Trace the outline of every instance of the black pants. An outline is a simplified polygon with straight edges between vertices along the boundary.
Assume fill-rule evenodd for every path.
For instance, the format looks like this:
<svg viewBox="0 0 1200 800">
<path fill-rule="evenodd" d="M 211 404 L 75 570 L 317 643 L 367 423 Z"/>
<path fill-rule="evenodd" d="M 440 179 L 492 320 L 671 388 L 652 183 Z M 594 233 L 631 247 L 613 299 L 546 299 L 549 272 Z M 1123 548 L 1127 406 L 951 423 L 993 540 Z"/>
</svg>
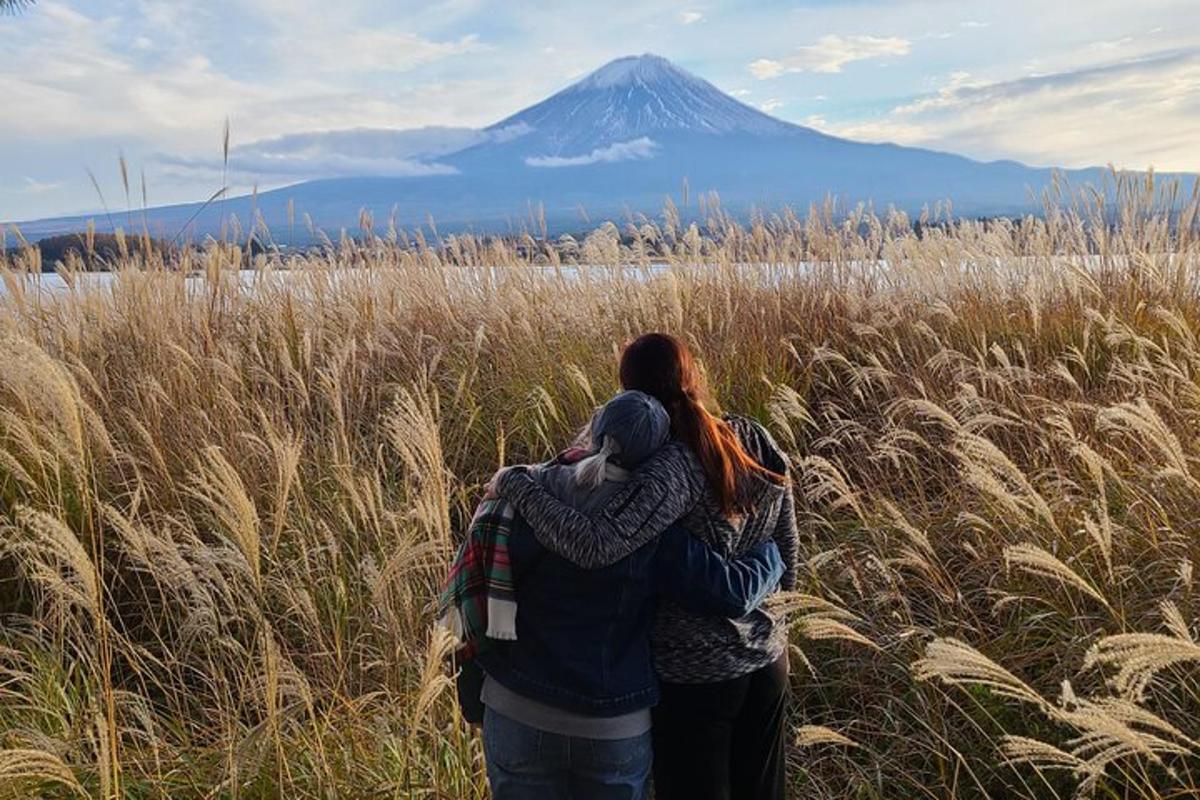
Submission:
<svg viewBox="0 0 1200 800">
<path fill-rule="evenodd" d="M 788 678 L 788 662 L 786 654 L 773 664 L 738 679 L 708 684 L 662 684 L 662 701 L 653 711 L 654 783 L 657 800 L 784 800 L 786 791 L 784 740 Z"/>
</svg>

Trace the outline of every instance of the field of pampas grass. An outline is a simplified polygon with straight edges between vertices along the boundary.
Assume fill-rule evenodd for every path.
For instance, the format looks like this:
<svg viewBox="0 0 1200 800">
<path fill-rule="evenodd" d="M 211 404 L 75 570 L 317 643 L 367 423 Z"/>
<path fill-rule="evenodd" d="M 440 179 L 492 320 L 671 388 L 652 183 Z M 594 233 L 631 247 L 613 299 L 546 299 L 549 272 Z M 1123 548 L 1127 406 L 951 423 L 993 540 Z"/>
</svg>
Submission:
<svg viewBox="0 0 1200 800">
<path fill-rule="evenodd" d="M 762 419 L 792 457 L 803 541 L 801 591 L 772 599 L 793 622 L 793 739 L 787 755 L 796 798 L 1183 798 L 1200 794 L 1200 593 L 1200 204 L 1145 183 L 1124 183 L 1104 203 L 1051 201 L 1043 218 L 917 225 L 901 215 L 811 213 L 687 227 L 674 216 L 600 228 L 576 242 L 360 236 L 304 255 L 255 254 L 251 282 L 237 272 L 248 256 L 233 244 L 209 243 L 168 260 L 131 247 L 111 281 L 95 282 L 64 263 L 65 290 L 50 293 L 28 274 L 36 256 L 10 255 L 0 269 L 0 742 L 0 798 L 485 798 L 480 742 L 458 718 L 445 659 L 450 642 L 432 630 L 430 605 L 479 488 L 499 465 L 550 456 L 614 389 L 616 348 L 637 333 L 657 329 L 683 334 L 701 356 L 722 407 Z"/>
</svg>

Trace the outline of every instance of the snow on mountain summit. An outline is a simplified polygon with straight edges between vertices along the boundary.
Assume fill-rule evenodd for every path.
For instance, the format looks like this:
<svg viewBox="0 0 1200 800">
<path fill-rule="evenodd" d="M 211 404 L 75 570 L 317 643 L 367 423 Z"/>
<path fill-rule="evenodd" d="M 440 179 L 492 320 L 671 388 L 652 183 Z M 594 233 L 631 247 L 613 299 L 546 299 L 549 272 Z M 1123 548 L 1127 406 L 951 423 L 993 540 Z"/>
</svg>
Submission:
<svg viewBox="0 0 1200 800">
<path fill-rule="evenodd" d="M 707 82 L 655 54 L 617 58 L 547 99 L 495 124 L 492 129 L 513 129 L 513 125 L 531 131 L 522 141 L 546 156 L 569 156 L 645 137 L 653 139 L 675 133 L 725 134 L 734 133 L 774 134 L 793 133 L 802 129 L 747 106 Z"/>
<path fill-rule="evenodd" d="M 603 89 L 615 86 L 639 84 L 644 85 L 679 79 L 689 80 L 703 84 L 702 80 L 677 67 L 667 59 L 653 54 L 648 53 L 640 56 L 629 56 L 616 59 L 597 69 L 571 87 L 576 90 Z"/>
</svg>

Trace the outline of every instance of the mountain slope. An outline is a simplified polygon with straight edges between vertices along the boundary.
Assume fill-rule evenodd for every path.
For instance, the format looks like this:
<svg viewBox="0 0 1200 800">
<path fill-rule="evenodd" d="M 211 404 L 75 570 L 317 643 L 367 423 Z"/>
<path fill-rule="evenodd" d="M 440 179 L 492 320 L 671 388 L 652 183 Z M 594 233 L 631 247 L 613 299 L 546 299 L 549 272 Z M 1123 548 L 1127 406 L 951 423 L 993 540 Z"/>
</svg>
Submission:
<svg viewBox="0 0 1200 800">
<path fill-rule="evenodd" d="M 959 213 L 974 215 L 1019 213 L 1035 208 L 1038 193 L 1050 182 L 1053 172 L 1008 161 L 987 163 L 925 149 L 848 141 L 780 120 L 749 107 L 659 56 L 619 58 L 550 97 L 462 140 L 470 144 L 457 151 L 441 151 L 408 176 L 344 177 L 311 181 L 249 198 L 234 198 L 200 212 L 185 233 L 194 236 L 217 232 L 230 215 L 246 223 L 259 214 L 280 240 L 303 240 L 288 223 L 290 202 L 299 221 L 307 217 L 326 231 L 357 227 L 362 209 L 371 211 L 378 224 L 392 217 L 403 228 L 435 220 L 441 230 L 502 231 L 522 223 L 538 208 L 552 230 L 574 229 L 631 212 L 657 214 L 667 196 L 678 196 L 685 179 L 693 194 L 717 191 L 726 210 L 741 214 L 754 207 L 806 206 L 831 194 L 848 203 L 867 201 L 911 210 L 949 199 Z M 195 204 L 151 209 L 147 215 L 154 235 L 175 237 L 200 207 Z M 81 228 L 86 220 L 68 218 L 22 224 L 23 233 L 31 239 Z M 1073 183 L 1095 182 L 1103 175 L 1098 169 L 1065 172 Z"/>
</svg>

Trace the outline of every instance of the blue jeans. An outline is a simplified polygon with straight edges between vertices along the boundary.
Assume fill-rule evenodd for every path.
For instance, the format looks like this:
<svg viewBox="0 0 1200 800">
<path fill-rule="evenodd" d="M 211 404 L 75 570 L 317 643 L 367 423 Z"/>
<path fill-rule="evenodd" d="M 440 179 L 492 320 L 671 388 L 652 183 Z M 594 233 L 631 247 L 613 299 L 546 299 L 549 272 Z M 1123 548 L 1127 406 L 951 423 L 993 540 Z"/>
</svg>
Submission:
<svg viewBox="0 0 1200 800">
<path fill-rule="evenodd" d="M 652 740 L 649 732 L 637 737 L 615 740 L 598 740 L 558 735 L 524 725 L 487 708 L 484 717 L 483 735 L 487 772 L 494 800 L 645 800 L 652 761 Z"/>
</svg>

